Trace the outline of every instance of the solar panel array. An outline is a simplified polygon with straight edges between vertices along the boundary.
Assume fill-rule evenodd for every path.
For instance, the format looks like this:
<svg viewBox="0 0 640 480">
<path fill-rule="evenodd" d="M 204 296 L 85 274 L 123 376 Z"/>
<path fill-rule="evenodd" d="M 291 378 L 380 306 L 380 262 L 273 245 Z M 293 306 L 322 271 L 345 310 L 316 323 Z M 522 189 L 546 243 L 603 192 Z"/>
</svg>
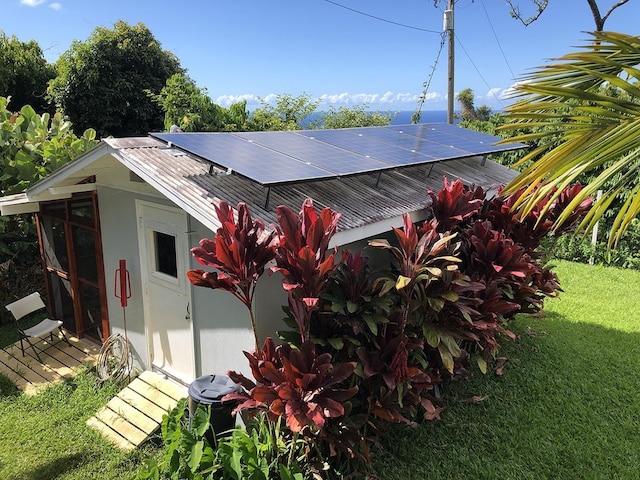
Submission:
<svg viewBox="0 0 640 480">
<path fill-rule="evenodd" d="M 226 133 L 221 132 L 193 133 L 151 133 L 154 137 L 221 167 L 235 172 L 256 182 L 266 186 L 332 178 L 371 172 L 378 172 L 396 168 L 514 150 L 526 146 L 517 142 L 496 146 L 500 138 L 446 124 L 417 124 L 410 125 L 322 130 Z"/>
</svg>

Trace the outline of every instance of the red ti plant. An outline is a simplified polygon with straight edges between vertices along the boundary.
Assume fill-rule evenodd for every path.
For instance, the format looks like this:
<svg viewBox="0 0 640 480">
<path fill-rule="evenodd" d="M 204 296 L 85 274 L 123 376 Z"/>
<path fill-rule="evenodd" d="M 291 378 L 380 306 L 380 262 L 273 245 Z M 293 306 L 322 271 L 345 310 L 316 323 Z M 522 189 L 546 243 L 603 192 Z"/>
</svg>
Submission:
<svg viewBox="0 0 640 480">
<path fill-rule="evenodd" d="M 344 403 L 356 394 L 358 387 L 342 390 L 334 387 L 350 377 L 356 367 L 356 362 L 348 362 L 333 366 L 331 354 L 325 353 L 318 355 L 314 343 L 310 341 L 304 342 L 299 349 L 292 348 L 288 343 L 276 346 L 271 338 L 267 338 L 262 349 L 252 354 L 244 352 L 250 363 L 253 377 L 257 380 L 258 384 L 236 372 L 230 372 L 231 378 L 248 389 L 248 394 L 243 392 L 235 393 L 225 396 L 225 400 L 240 400 L 237 411 L 248 409 L 266 409 L 271 418 L 284 417 L 291 431 L 297 433 L 309 426 L 321 432 L 328 420 L 343 417 L 345 413 Z"/>
<path fill-rule="evenodd" d="M 283 289 L 289 293 L 289 304 L 303 342 L 310 339 L 310 323 L 312 312 L 318 308 L 321 294 L 325 291 L 335 266 L 334 258 L 335 252 L 328 254 L 330 241 L 336 230 L 340 214 L 326 207 L 319 214 L 313 206 L 312 200 L 308 198 L 304 202 L 298 216 L 287 206 L 277 206 L 279 242 L 275 255 L 276 265 L 271 271 L 279 271 L 283 276 Z"/>
<path fill-rule="evenodd" d="M 237 207 L 237 218 L 227 202 L 221 201 L 215 207 L 216 213 L 221 225 L 217 230 L 214 240 L 205 238 L 200 241 L 199 246 L 192 249 L 192 254 L 200 264 L 217 269 L 217 271 L 206 271 L 199 269 L 188 270 L 187 276 L 192 284 L 213 289 L 220 289 L 230 292 L 246 306 L 249 312 L 256 348 L 260 349 L 256 323 L 252 306 L 255 289 L 258 279 L 264 272 L 267 263 L 274 259 L 277 240 L 275 230 L 267 231 L 263 222 L 259 219 L 252 219 L 247 204 L 240 202 Z"/>
<path fill-rule="evenodd" d="M 431 190 L 427 190 L 432 200 L 432 205 L 434 217 L 438 220 L 438 232 L 444 232 L 453 231 L 455 226 L 466 222 L 471 218 L 478 213 L 485 198 L 485 193 L 481 187 L 477 187 L 473 189 L 467 187 L 459 180 L 449 182 L 445 176 L 443 188 L 436 194 Z"/>
<path fill-rule="evenodd" d="M 471 295 L 476 301 L 474 309 L 478 312 L 459 325 L 466 337 L 474 340 L 478 348 L 483 352 L 484 358 L 479 357 L 479 365 L 486 365 L 485 360 L 489 359 L 498 346 L 497 338 L 501 333 L 513 337 L 506 326 L 516 313 L 532 313 L 542 308 L 544 297 L 556 295 L 559 288 L 555 275 L 541 264 L 542 253 L 539 248 L 544 237 L 552 233 L 558 235 L 572 230 L 591 204 L 590 199 L 580 203 L 566 222 L 552 230 L 559 212 L 570 204 L 581 189 L 579 184 L 568 187 L 557 196 L 555 190 L 524 217 L 515 208 L 525 189 L 503 197 L 501 188 L 494 198 L 484 199 L 479 209 L 476 201 L 486 195 L 482 189 L 464 186 L 459 180 L 450 184 L 445 181 L 445 188 L 437 194 L 430 192 L 438 231 L 443 232 L 451 228 L 463 243 L 461 271 L 469 276 L 474 285 L 483 285 Z M 456 315 L 447 315 L 448 320 L 455 319 Z M 549 204 L 552 195 L 558 198 Z"/>
<path fill-rule="evenodd" d="M 403 299 L 404 307 L 400 329 L 403 334 L 410 310 L 410 306 L 415 290 L 419 284 L 427 284 L 441 276 L 444 269 L 456 271 L 460 259 L 450 253 L 458 247 L 453 247 L 449 244 L 455 235 L 443 235 L 438 233 L 432 224 L 427 223 L 420 227 L 416 227 L 408 214 L 403 214 L 403 229 L 392 227 L 400 247 L 391 246 L 387 240 L 373 240 L 369 241 L 370 246 L 386 250 L 395 257 L 399 271 L 398 275 L 385 279 L 385 286 L 382 291 L 381 296 L 395 287 Z"/>
</svg>

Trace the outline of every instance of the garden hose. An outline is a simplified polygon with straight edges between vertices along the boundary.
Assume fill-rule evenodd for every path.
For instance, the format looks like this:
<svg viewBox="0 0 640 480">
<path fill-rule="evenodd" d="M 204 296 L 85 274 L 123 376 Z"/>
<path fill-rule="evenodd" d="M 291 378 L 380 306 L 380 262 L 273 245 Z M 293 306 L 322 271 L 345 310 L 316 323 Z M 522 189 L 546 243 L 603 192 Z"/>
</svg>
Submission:
<svg viewBox="0 0 640 480">
<path fill-rule="evenodd" d="M 118 381 L 130 376 L 132 363 L 131 353 L 129 347 L 127 339 L 122 334 L 116 333 L 107 338 L 102 347 L 98 356 L 96 367 L 99 378 L 103 381 L 111 379 Z"/>
</svg>

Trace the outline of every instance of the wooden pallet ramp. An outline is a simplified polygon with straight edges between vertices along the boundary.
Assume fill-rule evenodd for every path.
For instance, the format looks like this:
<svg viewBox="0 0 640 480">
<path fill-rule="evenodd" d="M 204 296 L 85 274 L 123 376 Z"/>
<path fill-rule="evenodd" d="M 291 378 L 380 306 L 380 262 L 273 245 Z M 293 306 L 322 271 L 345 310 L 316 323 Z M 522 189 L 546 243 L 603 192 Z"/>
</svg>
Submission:
<svg viewBox="0 0 640 480">
<path fill-rule="evenodd" d="M 176 406 L 179 400 L 188 396 L 187 387 L 178 384 L 156 373 L 149 371 L 143 372 L 87 421 L 87 425 L 95 429 L 117 446 L 126 450 L 137 448 L 159 429 L 163 415 Z"/>
</svg>

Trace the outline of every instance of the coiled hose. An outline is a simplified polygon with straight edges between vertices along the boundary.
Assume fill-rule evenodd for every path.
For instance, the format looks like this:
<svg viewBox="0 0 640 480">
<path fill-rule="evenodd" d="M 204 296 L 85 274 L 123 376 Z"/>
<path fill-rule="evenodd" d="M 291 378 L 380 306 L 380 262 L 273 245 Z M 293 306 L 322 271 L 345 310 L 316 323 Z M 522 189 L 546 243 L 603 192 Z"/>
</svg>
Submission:
<svg viewBox="0 0 640 480">
<path fill-rule="evenodd" d="M 122 334 L 116 333 L 107 338 L 100 351 L 98 357 L 96 367 L 99 378 L 103 381 L 111 379 L 117 381 L 119 381 L 130 376 L 132 365 L 132 358 L 127 339 Z"/>
</svg>

